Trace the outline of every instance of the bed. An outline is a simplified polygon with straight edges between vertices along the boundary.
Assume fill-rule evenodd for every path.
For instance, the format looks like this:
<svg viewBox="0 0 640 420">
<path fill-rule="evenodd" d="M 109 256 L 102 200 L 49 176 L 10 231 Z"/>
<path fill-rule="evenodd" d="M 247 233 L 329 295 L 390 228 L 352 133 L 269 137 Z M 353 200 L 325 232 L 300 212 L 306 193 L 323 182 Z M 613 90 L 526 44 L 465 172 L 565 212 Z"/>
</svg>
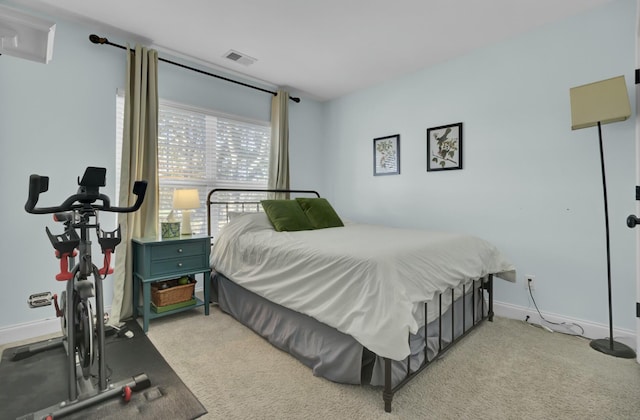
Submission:
<svg viewBox="0 0 640 420">
<path fill-rule="evenodd" d="M 211 255 L 213 294 L 221 309 L 312 369 L 313 374 L 339 383 L 364 384 L 383 387 L 384 410 L 390 413 L 394 394 L 414 377 L 485 320 L 493 320 L 493 276 L 515 282 L 515 268 L 493 245 L 477 237 L 455 233 L 402 229 L 354 223 L 342 220 L 327 201 L 314 191 L 286 190 L 247 190 L 213 189 L 207 196 L 208 233 L 214 237 Z M 279 194 L 286 199 L 273 199 L 273 194 Z"/>
</svg>

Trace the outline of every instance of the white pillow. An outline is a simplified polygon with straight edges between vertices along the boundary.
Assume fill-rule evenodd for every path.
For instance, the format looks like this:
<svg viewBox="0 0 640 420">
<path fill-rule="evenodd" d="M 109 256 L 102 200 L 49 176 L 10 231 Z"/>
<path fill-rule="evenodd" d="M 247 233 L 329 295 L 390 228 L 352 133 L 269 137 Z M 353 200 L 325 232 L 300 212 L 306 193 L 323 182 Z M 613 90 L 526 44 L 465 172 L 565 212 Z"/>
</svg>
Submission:
<svg viewBox="0 0 640 420">
<path fill-rule="evenodd" d="M 242 224 L 244 228 L 243 230 L 260 230 L 265 229 L 274 230 L 273 226 L 269 220 L 267 215 L 263 212 L 229 212 L 229 224 Z"/>
<path fill-rule="evenodd" d="M 247 213 L 243 212 L 234 212 L 230 211 L 227 213 L 227 217 L 228 221 L 232 221 L 238 217 L 242 216 L 243 215 Z"/>
</svg>

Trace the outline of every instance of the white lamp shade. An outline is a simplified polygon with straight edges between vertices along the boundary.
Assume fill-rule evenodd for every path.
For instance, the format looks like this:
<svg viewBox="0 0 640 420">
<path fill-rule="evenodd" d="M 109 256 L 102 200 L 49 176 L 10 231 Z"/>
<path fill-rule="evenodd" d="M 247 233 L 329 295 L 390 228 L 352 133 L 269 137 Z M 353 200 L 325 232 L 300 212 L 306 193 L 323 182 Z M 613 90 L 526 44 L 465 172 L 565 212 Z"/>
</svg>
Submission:
<svg viewBox="0 0 640 420">
<path fill-rule="evenodd" d="M 200 207 L 200 201 L 198 191 L 197 189 L 175 189 L 173 197 L 173 209 L 180 210 L 184 210 L 195 209 Z"/>
<path fill-rule="evenodd" d="M 624 76 L 619 76 L 612 78 L 576 87 L 570 89 L 571 112 L 572 122 L 571 129 L 575 130 L 595 126 L 599 123 L 604 124 L 626 120 L 631 116 L 631 109 L 627 89 Z"/>
</svg>

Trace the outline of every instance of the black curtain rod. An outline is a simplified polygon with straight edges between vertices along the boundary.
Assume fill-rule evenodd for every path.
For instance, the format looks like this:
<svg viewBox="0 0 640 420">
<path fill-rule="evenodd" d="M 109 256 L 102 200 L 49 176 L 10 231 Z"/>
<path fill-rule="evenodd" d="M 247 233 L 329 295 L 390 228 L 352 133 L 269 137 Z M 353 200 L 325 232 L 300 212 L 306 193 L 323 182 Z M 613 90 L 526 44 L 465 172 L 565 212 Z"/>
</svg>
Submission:
<svg viewBox="0 0 640 420">
<path fill-rule="evenodd" d="M 179 63 L 159 57 L 158 60 L 164 62 L 183 68 L 233 83 L 257 90 L 277 96 L 277 92 L 272 91 L 248 84 L 198 69 Z M 100 37 L 92 33 L 89 37 L 90 41 L 95 44 L 105 44 L 122 49 L 127 50 L 127 47 L 110 42 L 107 38 Z M 293 101 L 299 103 L 301 98 L 288 96 L 288 97 Z M 133 52 L 133 49 L 128 49 Z"/>
</svg>

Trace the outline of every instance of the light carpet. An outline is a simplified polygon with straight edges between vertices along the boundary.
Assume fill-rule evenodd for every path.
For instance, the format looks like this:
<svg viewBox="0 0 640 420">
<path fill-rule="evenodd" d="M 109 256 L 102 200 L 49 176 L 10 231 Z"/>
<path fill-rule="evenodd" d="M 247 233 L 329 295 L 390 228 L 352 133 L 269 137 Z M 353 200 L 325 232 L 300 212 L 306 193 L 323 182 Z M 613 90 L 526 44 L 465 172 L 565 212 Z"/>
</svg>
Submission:
<svg viewBox="0 0 640 420">
<path fill-rule="evenodd" d="M 210 316 L 204 316 L 201 308 L 151 322 L 148 336 L 174 370 L 209 411 L 204 419 L 533 419 L 640 419 L 640 365 L 633 359 L 620 359 L 591 350 L 586 339 L 548 332 L 520 321 L 495 317 L 494 323 L 486 322 L 394 396 L 393 413 L 385 413 L 380 388 L 339 384 L 313 376 L 311 371 L 291 356 L 277 349 L 213 305 Z"/>
</svg>

